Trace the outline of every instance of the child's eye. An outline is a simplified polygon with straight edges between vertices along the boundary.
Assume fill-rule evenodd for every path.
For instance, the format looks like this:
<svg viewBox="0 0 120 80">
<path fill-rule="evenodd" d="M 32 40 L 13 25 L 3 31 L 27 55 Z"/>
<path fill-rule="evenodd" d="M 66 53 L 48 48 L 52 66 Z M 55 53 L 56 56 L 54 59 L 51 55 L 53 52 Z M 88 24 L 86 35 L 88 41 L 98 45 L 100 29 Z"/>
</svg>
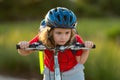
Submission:
<svg viewBox="0 0 120 80">
<path fill-rule="evenodd" d="M 66 34 L 69 34 L 71 32 L 66 32 Z"/>
<path fill-rule="evenodd" d="M 61 34 L 61 32 L 56 32 L 56 34 Z"/>
</svg>

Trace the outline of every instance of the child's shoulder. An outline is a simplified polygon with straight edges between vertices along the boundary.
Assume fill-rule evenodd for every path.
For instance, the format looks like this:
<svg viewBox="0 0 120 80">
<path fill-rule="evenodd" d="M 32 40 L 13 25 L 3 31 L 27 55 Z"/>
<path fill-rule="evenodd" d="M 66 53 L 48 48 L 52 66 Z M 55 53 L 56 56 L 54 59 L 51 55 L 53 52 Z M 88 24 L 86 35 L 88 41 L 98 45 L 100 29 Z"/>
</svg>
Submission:
<svg viewBox="0 0 120 80">
<path fill-rule="evenodd" d="M 31 44 L 35 42 L 38 42 L 39 40 L 39 34 L 38 34 L 28 42 Z"/>
<path fill-rule="evenodd" d="M 75 38 L 77 42 L 83 43 L 83 40 L 81 36 L 77 34 L 76 36 L 75 34 Z"/>
</svg>

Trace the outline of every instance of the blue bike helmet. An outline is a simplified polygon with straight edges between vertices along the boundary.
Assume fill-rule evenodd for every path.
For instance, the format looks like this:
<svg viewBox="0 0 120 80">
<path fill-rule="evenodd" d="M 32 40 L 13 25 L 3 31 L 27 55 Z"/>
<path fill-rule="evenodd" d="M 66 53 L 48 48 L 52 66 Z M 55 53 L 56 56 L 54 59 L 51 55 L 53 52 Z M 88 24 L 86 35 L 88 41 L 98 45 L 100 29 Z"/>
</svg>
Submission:
<svg viewBox="0 0 120 80">
<path fill-rule="evenodd" d="M 76 15 L 70 10 L 66 8 L 62 7 L 56 7 L 58 8 L 54 8 L 48 11 L 47 16 L 46 14 L 45 19 L 46 25 L 52 28 L 76 28 L 76 23 L 77 19 L 76 21 Z"/>
<path fill-rule="evenodd" d="M 39 30 L 41 31 L 46 27 L 46 23 L 44 18 L 40 23 L 40 27 Z"/>
</svg>

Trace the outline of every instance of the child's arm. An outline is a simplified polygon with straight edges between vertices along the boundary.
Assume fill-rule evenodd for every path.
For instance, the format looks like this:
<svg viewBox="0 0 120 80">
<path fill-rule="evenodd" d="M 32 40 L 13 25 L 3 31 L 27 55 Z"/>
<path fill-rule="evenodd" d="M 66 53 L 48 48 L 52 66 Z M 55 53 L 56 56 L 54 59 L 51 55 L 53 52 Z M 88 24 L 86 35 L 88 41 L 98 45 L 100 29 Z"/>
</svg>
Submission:
<svg viewBox="0 0 120 80">
<path fill-rule="evenodd" d="M 83 50 L 83 52 L 81 56 L 77 56 L 76 58 L 77 60 L 80 64 L 84 64 L 87 60 L 89 55 L 89 51 L 91 50 Z M 94 44 L 93 43 L 92 41 L 85 41 L 84 45 L 85 45 L 86 48 L 92 48 Z"/>
<path fill-rule="evenodd" d="M 26 50 L 24 49 L 29 47 L 29 42 L 25 41 L 22 41 L 18 43 L 20 45 L 20 49 L 18 49 L 18 53 L 21 55 L 25 56 L 33 52 L 33 50 Z"/>
<path fill-rule="evenodd" d="M 25 56 L 33 52 L 33 50 L 26 50 L 24 49 L 29 47 L 29 44 L 31 44 L 35 42 L 38 42 L 39 40 L 39 35 L 38 33 L 35 37 L 28 42 L 26 41 L 22 41 L 17 44 L 19 44 L 21 49 L 18 49 L 18 53 L 24 56 Z"/>
</svg>

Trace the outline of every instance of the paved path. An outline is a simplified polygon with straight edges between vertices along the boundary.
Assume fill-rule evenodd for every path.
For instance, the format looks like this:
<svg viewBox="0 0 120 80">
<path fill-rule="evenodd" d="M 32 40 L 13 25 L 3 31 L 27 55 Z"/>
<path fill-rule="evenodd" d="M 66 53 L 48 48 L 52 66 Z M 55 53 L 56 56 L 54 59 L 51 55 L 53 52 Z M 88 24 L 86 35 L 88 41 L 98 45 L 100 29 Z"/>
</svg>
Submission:
<svg viewBox="0 0 120 80">
<path fill-rule="evenodd" d="M 25 79 L 20 79 L 9 77 L 4 76 L 0 76 L 0 80 L 27 80 Z"/>
</svg>

